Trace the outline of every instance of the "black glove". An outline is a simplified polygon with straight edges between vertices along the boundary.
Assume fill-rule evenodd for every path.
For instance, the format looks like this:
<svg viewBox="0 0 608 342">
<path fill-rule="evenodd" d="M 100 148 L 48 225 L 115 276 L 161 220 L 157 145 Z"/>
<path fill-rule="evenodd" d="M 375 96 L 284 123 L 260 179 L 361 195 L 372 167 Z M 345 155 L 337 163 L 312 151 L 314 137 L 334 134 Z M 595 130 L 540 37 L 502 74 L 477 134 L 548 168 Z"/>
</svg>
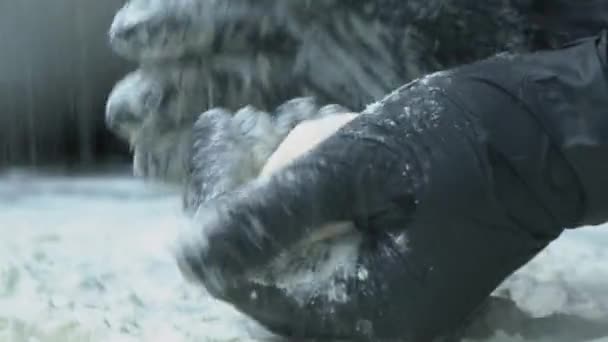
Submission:
<svg viewBox="0 0 608 342">
<path fill-rule="evenodd" d="M 453 330 L 476 308 L 502 279 L 529 258 L 537 249 L 537 241 L 526 236 L 513 235 L 509 227 L 504 230 L 488 229 L 483 222 L 510 227 L 492 195 L 491 177 L 483 143 L 483 130 L 475 121 L 424 80 L 404 87 L 367 113 L 361 115 L 306 155 L 266 180 L 260 180 L 205 204 L 197 212 L 195 236 L 185 242 L 178 258 L 183 271 L 205 285 L 212 294 L 231 303 L 269 327 L 283 334 L 301 337 L 336 337 L 369 336 L 391 338 L 406 335 L 420 340 Z M 367 275 L 344 281 L 349 301 L 337 302 L 316 298 L 304 306 L 274 286 L 262 286 L 246 280 L 247 273 L 265 264 L 324 224 L 338 221 L 354 221 L 366 238 L 360 249 L 359 266 Z M 454 305 L 455 309 L 433 323 L 415 311 L 429 312 L 454 293 L 446 284 L 458 284 L 453 290 L 471 294 L 441 305 Z M 482 269 L 472 280 L 457 279 L 459 272 L 475 272 L 478 266 Z"/>
<path fill-rule="evenodd" d="M 456 332 L 502 281 L 560 235 L 564 228 L 608 219 L 605 195 L 605 177 L 600 177 L 608 141 L 598 128 L 606 126 L 606 83 L 604 79 L 605 40 L 591 39 L 559 51 L 519 56 L 501 56 L 444 73 L 436 74 L 406 85 L 366 111 L 312 151 L 266 181 L 257 181 L 200 209 L 194 240 L 185 242 L 178 259 L 183 270 L 208 288 L 211 292 L 283 335 L 320 338 L 403 338 L 415 341 L 428 341 Z M 322 225 L 337 221 L 354 221 L 364 235 L 355 276 L 344 279 L 346 300 L 338 301 L 317 295 L 302 304 L 274 286 L 263 286 L 245 280 L 246 273 L 263 265 Z"/>
<path fill-rule="evenodd" d="M 393 135 L 379 126 L 374 128 L 375 116 L 367 115 L 356 119 L 347 127 L 323 143 L 310 154 L 277 173 L 268 180 L 255 181 L 235 192 L 206 204 L 198 210 L 197 217 L 204 222 L 206 246 L 202 251 L 188 251 L 188 257 L 197 259 L 190 262 L 199 266 L 218 268 L 225 277 L 237 277 L 247 270 L 267 264 L 271 259 L 307 236 L 314 234 L 314 229 L 326 223 L 338 221 L 355 221 L 359 227 L 365 229 L 382 224 L 384 229 L 403 228 L 415 206 L 414 188 L 416 184 L 422 185 L 421 165 L 415 164 L 409 165 L 406 156 L 409 152 L 400 147 L 398 127 L 385 127 L 395 130 Z"/>
</svg>

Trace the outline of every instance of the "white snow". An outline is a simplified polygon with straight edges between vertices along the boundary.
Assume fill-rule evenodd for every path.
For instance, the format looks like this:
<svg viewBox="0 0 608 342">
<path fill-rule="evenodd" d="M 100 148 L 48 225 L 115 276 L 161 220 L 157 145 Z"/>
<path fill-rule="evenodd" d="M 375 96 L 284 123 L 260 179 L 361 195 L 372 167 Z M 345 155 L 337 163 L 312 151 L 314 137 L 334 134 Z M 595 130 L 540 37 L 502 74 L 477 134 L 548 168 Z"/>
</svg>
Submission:
<svg viewBox="0 0 608 342">
<path fill-rule="evenodd" d="M 179 197 L 168 190 L 120 174 L 97 176 L 60 176 L 38 175 L 17 171 L 0 175 L 0 342 L 141 341 L 215 341 L 219 342 L 267 340 L 271 335 L 229 306 L 211 299 L 200 289 L 186 283 L 179 274 L 169 249 L 182 222 Z M 529 265 L 508 280 L 504 285 L 522 308 L 536 315 L 564 312 L 595 318 L 608 317 L 608 229 L 599 227 L 580 229 L 566 234 Z M 523 341 L 498 331 L 493 341 Z"/>
</svg>

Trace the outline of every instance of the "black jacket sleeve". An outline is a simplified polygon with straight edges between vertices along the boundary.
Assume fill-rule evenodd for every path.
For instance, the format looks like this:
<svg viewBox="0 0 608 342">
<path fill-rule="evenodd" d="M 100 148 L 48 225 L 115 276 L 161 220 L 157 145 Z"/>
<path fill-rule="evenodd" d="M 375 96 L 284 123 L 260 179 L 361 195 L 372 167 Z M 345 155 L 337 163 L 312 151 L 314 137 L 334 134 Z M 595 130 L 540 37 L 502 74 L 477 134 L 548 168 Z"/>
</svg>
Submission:
<svg viewBox="0 0 608 342">
<path fill-rule="evenodd" d="M 546 32 L 551 43 L 560 45 L 565 42 L 574 40 L 599 34 L 602 30 L 608 28 L 608 1 L 604 0 L 518 0 L 525 12 L 529 14 L 531 20 Z"/>
<path fill-rule="evenodd" d="M 481 118 L 491 144 L 502 152 L 515 172 L 517 172 L 539 201 L 538 205 L 559 219 L 553 223 L 570 227 L 598 224 L 608 221 L 608 104 L 608 88 L 606 80 L 606 32 L 600 35 L 576 41 L 559 50 L 520 55 L 504 55 L 456 70 L 452 77 L 459 79 L 457 87 L 447 87 L 450 95 Z M 488 113 L 488 108 L 503 107 L 504 109 Z"/>
</svg>

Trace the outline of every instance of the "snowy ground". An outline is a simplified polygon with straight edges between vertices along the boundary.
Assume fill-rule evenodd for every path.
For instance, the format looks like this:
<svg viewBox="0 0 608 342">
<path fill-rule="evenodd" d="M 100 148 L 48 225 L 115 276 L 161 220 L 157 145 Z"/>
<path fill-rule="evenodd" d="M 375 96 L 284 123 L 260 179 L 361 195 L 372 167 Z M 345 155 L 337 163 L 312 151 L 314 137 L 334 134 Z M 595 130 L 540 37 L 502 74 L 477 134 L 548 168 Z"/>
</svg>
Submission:
<svg viewBox="0 0 608 342">
<path fill-rule="evenodd" d="M 21 172 L 13 172 L 0 175 L 0 342 L 63 341 L 246 341 L 270 339 L 270 335 L 252 322 L 226 305 L 210 299 L 198 289 L 184 283 L 171 259 L 170 244 L 180 223 L 179 198 L 168 191 L 121 175 L 67 177 L 37 176 Z M 521 308 L 536 316 L 565 312 L 599 320 L 608 317 L 608 229 L 590 228 L 567 234 L 532 263 L 506 282 L 505 286 Z M 493 341 L 522 341 L 517 337 L 509 337 L 499 331 Z"/>
</svg>

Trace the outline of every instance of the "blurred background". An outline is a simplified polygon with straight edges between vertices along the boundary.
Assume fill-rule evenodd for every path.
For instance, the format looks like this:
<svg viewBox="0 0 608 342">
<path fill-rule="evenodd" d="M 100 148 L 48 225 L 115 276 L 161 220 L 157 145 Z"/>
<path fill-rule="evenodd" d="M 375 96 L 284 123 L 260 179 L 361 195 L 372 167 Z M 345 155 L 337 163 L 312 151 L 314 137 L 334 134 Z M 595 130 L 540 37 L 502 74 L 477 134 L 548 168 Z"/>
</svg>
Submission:
<svg viewBox="0 0 608 342">
<path fill-rule="evenodd" d="M 183 220 L 179 195 L 157 184 L 146 183 L 132 177 L 129 147 L 110 133 L 104 126 L 105 102 L 114 84 L 135 67 L 113 53 L 109 46 L 107 32 L 114 16 L 125 0 L 0 0 L 0 342 L 135 341 L 269 341 L 270 334 L 229 306 L 213 300 L 199 289 L 185 283 L 176 268 L 170 245 Z M 523 311 L 517 315 L 539 317 L 558 314 L 558 321 L 543 321 L 533 327 L 509 310 L 498 311 L 488 327 L 515 325 L 510 331 L 497 330 L 496 335 L 483 341 L 507 342 L 534 341 L 556 341 L 556 322 L 560 322 L 561 330 L 583 337 L 581 341 L 608 335 L 608 285 L 608 231 L 605 226 L 569 232 L 531 263 L 505 282 L 501 288 Z M 559 317 L 563 313 L 602 322 L 599 326 Z M 543 339 L 521 337 L 521 328 L 535 336 L 551 336 Z M 568 336 L 563 342 L 574 342 Z"/>
<path fill-rule="evenodd" d="M 72 168 L 88 167 L 101 163 L 128 162 L 126 146 L 115 139 L 104 127 L 104 105 L 111 87 L 128 71 L 127 62 L 113 54 L 109 47 L 107 33 L 114 15 L 125 1 L 119 0 L 55 0 L 51 1 L 25 0 L 14 1 L 2 0 L 0 4 L 0 169 L 10 166 L 43 167 L 51 164 Z"/>
</svg>

